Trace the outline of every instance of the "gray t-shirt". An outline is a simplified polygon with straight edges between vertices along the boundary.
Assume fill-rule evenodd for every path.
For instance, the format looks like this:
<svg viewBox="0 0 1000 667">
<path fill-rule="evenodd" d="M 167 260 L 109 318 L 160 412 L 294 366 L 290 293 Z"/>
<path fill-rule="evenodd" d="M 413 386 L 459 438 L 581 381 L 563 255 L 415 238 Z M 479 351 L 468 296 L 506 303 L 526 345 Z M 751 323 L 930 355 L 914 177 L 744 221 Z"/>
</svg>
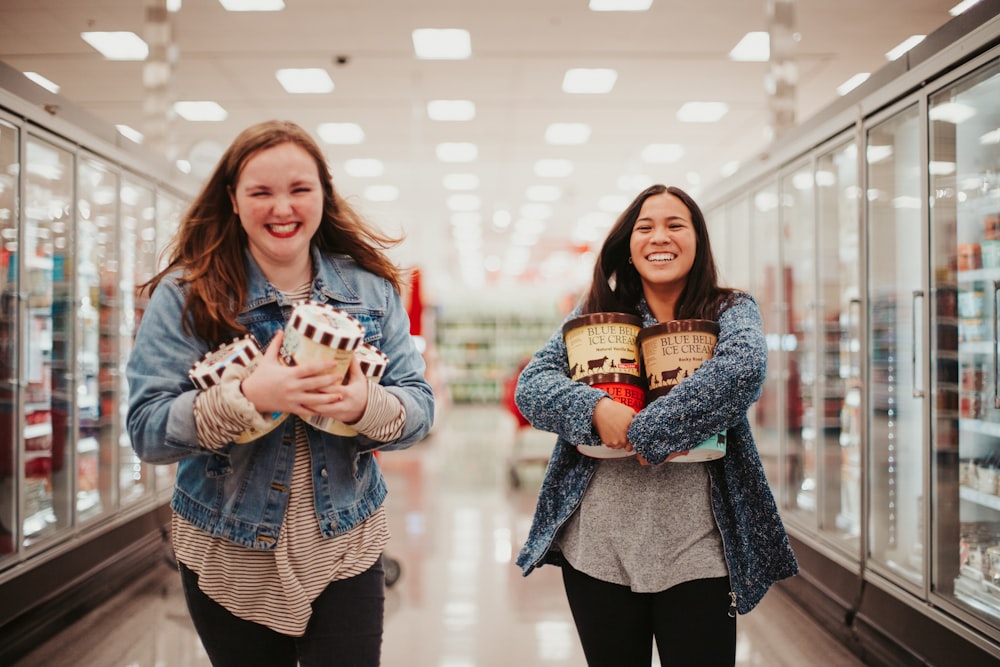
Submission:
<svg viewBox="0 0 1000 667">
<path fill-rule="evenodd" d="M 660 592 L 681 583 L 697 579 L 728 576 L 722 541 L 712 510 L 708 469 L 705 463 L 670 463 L 642 466 L 635 457 L 601 460 L 578 508 L 557 536 L 556 546 L 573 568 L 600 580 L 627 586 L 639 593 Z"/>
</svg>

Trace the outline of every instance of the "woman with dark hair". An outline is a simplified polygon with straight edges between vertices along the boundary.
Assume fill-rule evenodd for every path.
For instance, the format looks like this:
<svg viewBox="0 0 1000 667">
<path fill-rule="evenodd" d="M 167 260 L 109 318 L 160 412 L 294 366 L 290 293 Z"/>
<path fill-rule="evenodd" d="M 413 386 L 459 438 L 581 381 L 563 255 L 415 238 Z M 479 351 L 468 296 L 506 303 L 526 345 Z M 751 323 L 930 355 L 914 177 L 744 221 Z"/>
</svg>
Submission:
<svg viewBox="0 0 1000 667">
<path fill-rule="evenodd" d="M 695 201 L 679 188 L 654 185 L 639 194 L 615 223 L 601 249 L 590 288 L 566 321 L 591 313 L 625 313 L 641 318 L 643 328 L 671 320 L 702 319 L 717 322 L 719 330 L 713 356 L 666 394 L 654 399 L 638 412 L 597 387 L 572 380 L 562 330 L 556 332 L 521 373 L 515 395 L 517 406 L 534 427 L 559 435 L 543 481 L 531 529 L 517 561 L 525 575 L 544 564 L 560 565 L 567 596 L 589 666 L 649 666 L 654 638 L 662 664 L 732 665 L 735 661 L 737 613 L 749 613 L 775 581 L 794 575 L 798 569 L 750 431 L 747 411 L 759 397 L 766 370 L 767 351 L 759 311 L 751 294 L 719 286 L 705 219 Z M 726 454 L 717 460 L 672 464 L 669 460 L 726 430 Z M 602 445 L 635 455 L 596 459 L 580 453 L 578 445 Z"/>
<path fill-rule="evenodd" d="M 317 666 L 330 664 L 379 665 L 384 615 L 384 575 L 381 553 L 389 535 L 383 503 L 387 489 L 373 452 L 410 447 L 428 434 L 433 416 L 433 393 L 424 376 L 425 364 L 410 335 L 410 322 L 400 297 L 402 275 L 383 252 L 395 241 L 368 227 L 335 191 L 323 152 L 302 128 L 290 122 L 268 121 L 245 129 L 232 143 L 182 221 L 165 269 L 144 286 L 150 296 L 126 370 L 130 389 L 128 431 L 139 458 L 154 464 L 178 463 L 172 506 L 172 537 L 189 611 L 213 665 Z M 336 362 L 279 358 L 290 314 L 305 301 L 356 325 L 353 344 L 368 343 L 389 358 L 379 383 L 368 381 L 356 354 L 347 368 Z M 248 364 L 227 364 L 213 383 L 195 384 L 188 371 L 237 336 L 251 336 L 265 350 Z M 351 425 L 340 434 L 313 426 L 317 423 Z"/>
</svg>

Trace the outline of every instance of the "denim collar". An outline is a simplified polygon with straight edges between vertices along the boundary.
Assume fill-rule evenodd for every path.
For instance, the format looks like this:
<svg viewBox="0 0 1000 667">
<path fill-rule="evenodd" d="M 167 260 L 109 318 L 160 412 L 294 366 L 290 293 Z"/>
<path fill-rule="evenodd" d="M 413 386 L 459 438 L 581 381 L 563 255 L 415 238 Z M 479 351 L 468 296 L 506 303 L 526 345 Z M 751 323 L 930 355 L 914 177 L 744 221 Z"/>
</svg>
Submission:
<svg viewBox="0 0 1000 667">
<path fill-rule="evenodd" d="M 313 245 L 310 249 L 314 273 L 312 285 L 313 299 L 319 293 L 326 299 L 346 303 L 360 303 L 361 299 L 357 291 L 353 289 L 345 278 L 345 272 L 358 269 L 353 259 L 347 254 L 326 254 L 326 262 L 318 249 Z M 247 247 L 244 251 L 244 261 L 248 284 L 247 301 L 243 312 L 249 311 L 268 303 L 276 302 L 280 305 L 291 305 L 284 296 L 270 283 Z"/>
</svg>

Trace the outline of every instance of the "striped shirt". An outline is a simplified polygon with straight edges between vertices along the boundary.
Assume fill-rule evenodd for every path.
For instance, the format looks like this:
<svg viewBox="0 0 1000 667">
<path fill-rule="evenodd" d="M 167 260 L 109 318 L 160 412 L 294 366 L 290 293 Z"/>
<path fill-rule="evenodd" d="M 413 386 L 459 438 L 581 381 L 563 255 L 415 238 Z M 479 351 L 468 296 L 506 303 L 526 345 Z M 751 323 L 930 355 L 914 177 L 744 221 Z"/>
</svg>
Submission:
<svg viewBox="0 0 1000 667">
<path fill-rule="evenodd" d="M 388 525 L 384 506 L 379 509 L 351 531 L 333 538 L 325 538 L 321 533 L 315 507 L 311 473 L 311 459 L 305 424 L 298 416 L 289 416 L 295 420 L 295 456 L 287 510 L 275 549 L 268 551 L 252 550 L 202 532 L 174 513 L 172 520 L 172 537 L 177 559 L 199 575 L 199 586 L 203 592 L 236 616 L 290 636 L 303 636 L 311 615 L 311 603 L 331 582 L 346 579 L 364 572 L 376 562 L 389 538 Z M 246 399 L 239 390 L 239 382 L 245 377 L 235 370 L 229 377 L 224 373 L 222 382 L 199 395 L 195 403 L 195 417 L 201 442 L 209 449 L 222 448 L 249 425 Z M 353 428 L 382 443 L 400 436 L 405 419 L 405 412 L 399 400 L 376 383 L 370 381 L 368 406 L 364 416 Z M 311 289 L 309 284 L 286 295 L 294 302 L 308 298 Z M 261 418 L 250 404 L 250 412 Z"/>
</svg>

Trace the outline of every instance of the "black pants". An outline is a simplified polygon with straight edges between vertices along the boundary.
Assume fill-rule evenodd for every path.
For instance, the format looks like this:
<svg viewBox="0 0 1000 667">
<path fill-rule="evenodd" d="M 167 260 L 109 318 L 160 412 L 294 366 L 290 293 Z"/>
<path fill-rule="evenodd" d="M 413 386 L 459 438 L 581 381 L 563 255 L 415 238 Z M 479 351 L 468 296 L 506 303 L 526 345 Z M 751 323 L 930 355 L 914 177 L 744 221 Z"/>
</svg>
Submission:
<svg viewBox="0 0 1000 667">
<path fill-rule="evenodd" d="M 384 609 L 384 572 L 381 559 L 365 572 L 352 578 L 331 583 L 312 604 L 313 612 L 304 636 L 294 637 L 276 632 L 262 625 L 238 618 L 206 595 L 198 588 L 198 575 L 180 563 L 183 587 L 188 608 L 196 630 L 214 667 L 333 667 L 376 667 L 380 664 Z"/>
<path fill-rule="evenodd" d="M 601 581 L 582 573 L 563 562 L 562 571 L 567 597 L 589 667 L 649 667 L 652 659 L 652 645 L 654 637 L 662 666 L 732 667 L 735 663 L 736 645 L 736 617 L 730 615 L 730 587 L 728 577 L 692 580 L 658 593 L 634 593 L 629 587 Z"/>
</svg>

